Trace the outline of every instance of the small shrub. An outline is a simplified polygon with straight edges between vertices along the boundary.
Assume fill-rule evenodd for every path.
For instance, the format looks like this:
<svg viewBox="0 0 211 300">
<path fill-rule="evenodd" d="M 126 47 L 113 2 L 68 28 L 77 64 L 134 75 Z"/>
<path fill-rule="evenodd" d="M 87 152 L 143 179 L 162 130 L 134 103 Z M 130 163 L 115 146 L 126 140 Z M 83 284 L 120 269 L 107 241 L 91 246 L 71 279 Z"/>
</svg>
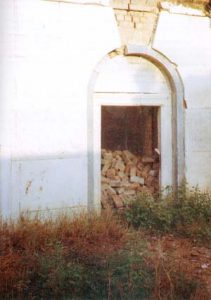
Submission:
<svg viewBox="0 0 211 300">
<path fill-rule="evenodd" d="M 130 202 L 127 207 L 123 215 L 124 220 L 130 225 L 137 229 L 142 228 L 162 233 L 170 232 L 174 232 L 181 235 L 193 237 L 198 240 L 207 240 L 207 243 L 211 241 L 211 193 L 204 193 L 197 189 L 188 190 L 183 186 L 179 190 L 175 201 L 175 195 L 171 192 L 164 196 L 162 194 L 155 198 L 147 194 L 139 194 L 138 199 Z"/>
<path fill-rule="evenodd" d="M 138 199 L 130 203 L 124 213 L 125 218 L 129 225 L 133 225 L 136 229 L 139 228 L 143 228 L 151 230 L 156 229 L 157 231 L 166 232 L 170 230 L 172 221 L 172 213 L 168 204 L 164 201 L 160 202 L 156 200 L 150 195 L 144 193 L 139 195 Z"/>
</svg>

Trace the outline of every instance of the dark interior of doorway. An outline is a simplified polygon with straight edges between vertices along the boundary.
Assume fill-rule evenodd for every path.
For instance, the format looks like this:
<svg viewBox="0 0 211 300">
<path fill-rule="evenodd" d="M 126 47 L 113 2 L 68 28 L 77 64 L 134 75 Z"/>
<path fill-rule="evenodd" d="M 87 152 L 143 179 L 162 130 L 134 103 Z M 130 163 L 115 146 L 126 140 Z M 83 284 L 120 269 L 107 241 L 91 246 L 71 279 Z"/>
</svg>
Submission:
<svg viewBox="0 0 211 300">
<path fill-rule="evenodd" d="M 128 201 L 132 201 L 137 198 L 140 192 L 154 194 L 159 191 L 160 165 L 160 156 L 158 148 L 159 132 L 158 120 L 159 108 L 150 106 L 102 106 L 101 109 L 101 201 L 103 209 L 109 206 L 117 208 L 123 208 Z"/>
<path fill-rule="evenodd" d="M 102 149 L 105 149 L 113 151 L 118 150 L 128 150 L 135 154 L 140 155 L 145 155 L 152 156 L 154 152 L 154 149 L 158 148 L 158 108 L 149 106 L 102 106 L 102 128 L 101 141 Z"/>
</svg>

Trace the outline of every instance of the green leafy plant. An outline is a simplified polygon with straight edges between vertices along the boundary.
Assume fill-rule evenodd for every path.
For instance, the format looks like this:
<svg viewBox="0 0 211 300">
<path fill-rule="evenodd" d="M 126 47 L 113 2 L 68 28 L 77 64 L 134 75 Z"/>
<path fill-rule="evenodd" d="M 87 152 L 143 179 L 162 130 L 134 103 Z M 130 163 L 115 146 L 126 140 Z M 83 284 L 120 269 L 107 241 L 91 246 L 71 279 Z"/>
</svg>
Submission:
<svg viewBox="0 0 211 300">
<path fill-rule="evenodd" d="M 141 193 L 137 199 L 128 203 L 127 207 L 123 214 L 124 220 L 130 225 L 137 229 L 142 228 L 162 233 L 173 232 L 187 236 L 194 237 L 199 240 L 203 239 L 209 242 L 211 238 L 211 194 L 209 193 L 201 192 L 198 188 L 188 189 L 183 184 L 179 189 L 176 195 L 168 188 L 168 193 L 165 191 L 156 197 L 150 196 L 152 195 Z"/>
</svg>

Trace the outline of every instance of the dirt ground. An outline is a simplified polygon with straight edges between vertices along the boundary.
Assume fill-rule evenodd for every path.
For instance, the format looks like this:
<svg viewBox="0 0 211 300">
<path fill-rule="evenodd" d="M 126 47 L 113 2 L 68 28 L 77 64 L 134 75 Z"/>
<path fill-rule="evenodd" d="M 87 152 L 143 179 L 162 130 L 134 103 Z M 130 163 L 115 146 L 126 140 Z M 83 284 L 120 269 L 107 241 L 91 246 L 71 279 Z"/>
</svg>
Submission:
<svg viewBox="0 0 211 300">
<path fill-rule="evenodd" d="M 205 284 L 210 295 L 211 300 L 211 247 L 208 245 L 201 245 L 197 244 L 193 241 L 186 238 L 176 237 L 172 235 L 166 235 L 162 237 L 151 236 L 147 235 L 148 245 L 149 250 L 155 253 L 155 258 L 158 261 L 163 261 L 168 267 L 170 272 L 175 268 L 179 269 L 180 271 L 188 276 L 188 278 L 196 279 Z"/>
</svg>

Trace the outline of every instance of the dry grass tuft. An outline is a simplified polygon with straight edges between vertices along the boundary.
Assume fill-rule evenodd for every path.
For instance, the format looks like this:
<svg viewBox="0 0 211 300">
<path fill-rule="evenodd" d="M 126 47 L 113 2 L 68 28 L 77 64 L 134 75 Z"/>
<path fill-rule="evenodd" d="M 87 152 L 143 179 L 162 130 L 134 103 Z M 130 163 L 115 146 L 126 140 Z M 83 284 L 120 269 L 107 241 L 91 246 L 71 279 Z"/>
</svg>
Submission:
<svg viewBox="0 0 211 300">
<path fill-rule="evenodd" d="M 42 257 L 55 259 L 55 255 L 60 255 L 59 259 L 66 261 L 71 261 L 76 259 L 81 262 L 84 261 L 91 261 L 94 259 L 104 259 L 122 247 L 126 240 L 127 230 L 113 217 L 111 213 L 106 213 L 100 217 L 96 215 L 90 216 L 83 214 L 74 218 L 70 218 L 64 215 L 59 217 L 55 220 L 45 220 L 43 221 L 36 217 L 31 219 L 22 215 L 16 223 L 11 221 L 1 223 L 0 228 L 0 287 L 0 298 L 3 298 L 3 295 L 8 295 L 8 298 L 19 295 L 28 294 L 36 273 L 40 271 L 40 264 L 43 263 Z M 57 271 L 51 268 L 50 272 Z"/>
<path fill-rule="evenodd" d="M 101 216 L 82 214 L 71 218 L 65 215 L 61 215 L 56 219 L 40 220 L 37 216 L 33 219 L 23 216 L 16 222 L 9 221 L 0 223 L 0 299 L 132 299 L 198 299 L 205 300 L 208 294 L 206 289 L 200 282 L 191 277 L 192 270 L 181 268 L 182 262 L 177 255 L 173 255 L 162 239 L 156 237 L 156 243 L 151 243 L 151 248 L 147 246 L 147 237 L 143 231 L 136 231 L 132 228 L 128 229 L 110 212 L 104 212 Z M 171 243 L 171 239 L 167 239 L 165 243 Z"/>
</svg>

